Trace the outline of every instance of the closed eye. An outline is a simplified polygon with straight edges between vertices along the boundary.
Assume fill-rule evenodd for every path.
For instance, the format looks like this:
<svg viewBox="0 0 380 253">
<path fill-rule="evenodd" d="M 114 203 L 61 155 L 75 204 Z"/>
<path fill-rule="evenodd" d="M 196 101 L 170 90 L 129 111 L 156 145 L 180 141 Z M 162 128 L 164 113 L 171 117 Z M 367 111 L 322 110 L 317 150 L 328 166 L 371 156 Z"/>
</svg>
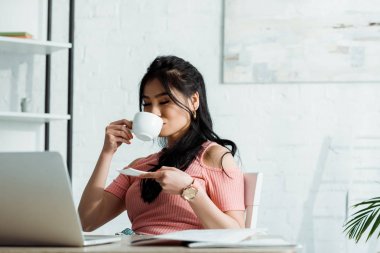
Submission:
<svg viewBox="0 0 380 253">
<path fill-rule="evenodd" d="M 142 105 L 142 106 L 147 107 L 152 105 L 152 103 L 143 102 Z M 169 100 L 165 101 L 159 102 L 160 105 L 164 105 L 169 103 L 171 101 Z"/>
</svg>

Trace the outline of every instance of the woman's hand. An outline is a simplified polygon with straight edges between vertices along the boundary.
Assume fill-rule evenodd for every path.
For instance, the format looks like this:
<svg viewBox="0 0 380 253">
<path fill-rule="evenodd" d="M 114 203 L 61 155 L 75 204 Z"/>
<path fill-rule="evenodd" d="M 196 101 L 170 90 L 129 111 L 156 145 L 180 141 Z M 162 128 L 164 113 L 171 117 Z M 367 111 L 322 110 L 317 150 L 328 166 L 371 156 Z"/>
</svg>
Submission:
<svg viewBox="0 0 380 253">
<path fill-rule="evenodd" d="M 105 138 L 102 152 L 108 154 L 112 154 L 116 152 L 118 147 L 123 143 L 130 144 L 131 144 L 130 140 L 134 137 L 133 136 L 130 130 L 132 129 L 132 122 L 125 119 L 123 119 L 110 123 L 106 128 Z"/>
<path fill-rule="evenodd" d="M 155 172 L 150 172 L 140 175 L 139 178 L 151 178 L 158 182 L 161 186 L 164 192 L 172 194 L 180 195 L 183 189 L 188 186 L 193 182 L 193 178 L 188 174 L 174 167 L 169 167 L 163 166 Z"/>
</svg>

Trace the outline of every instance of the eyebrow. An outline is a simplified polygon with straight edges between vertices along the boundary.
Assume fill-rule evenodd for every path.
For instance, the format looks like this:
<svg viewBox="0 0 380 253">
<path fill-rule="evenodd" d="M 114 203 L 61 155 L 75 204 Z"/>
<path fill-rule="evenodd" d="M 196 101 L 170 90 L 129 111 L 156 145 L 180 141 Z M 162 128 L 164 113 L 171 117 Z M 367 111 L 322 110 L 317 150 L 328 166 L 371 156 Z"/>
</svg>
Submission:
<svg viewBox="0 0 380 253">
<path fill-rule="evenodd" d="M 167 95 L 169 94 L 167 92 L 163 92 L 163 93 L 158 94 L 154 96 L 156 98 Z M 151 97 L 144 95 L 143 94 L 142 98 L 148 98 L 148 99 Z"/>
</svg>

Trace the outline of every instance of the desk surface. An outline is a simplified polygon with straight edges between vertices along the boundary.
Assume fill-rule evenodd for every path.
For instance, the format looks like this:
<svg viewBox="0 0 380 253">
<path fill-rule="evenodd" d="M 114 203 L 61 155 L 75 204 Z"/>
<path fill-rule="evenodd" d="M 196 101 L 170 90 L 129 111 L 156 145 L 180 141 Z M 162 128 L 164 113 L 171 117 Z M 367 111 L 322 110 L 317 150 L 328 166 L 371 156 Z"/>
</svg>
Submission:
<svg viewBox="0 0 380 253">
<path fill-rule="evenodd" d="M 211 253 L 217 253 L 230 252 L 232 253 L 249 252 L 262 253 L 260 252 L 281 253 L 296 253 L 298 249 L 292 248 L 270 248 L 272 247 L 264 248 L 210 248 L 202 249 L 200 248 L 196 249 L 179 246 L 130 246 L 129 239 L 123 239 L 122 241 L 115 243 L 94 246 L 80 247 L 0 247 L 0 253 L 93 253 L 117 253 L 121 252 L 126 253 L 162 253 L 192 253 L 190 252 L 200 253 L 204 252 Z"/>
</svg>

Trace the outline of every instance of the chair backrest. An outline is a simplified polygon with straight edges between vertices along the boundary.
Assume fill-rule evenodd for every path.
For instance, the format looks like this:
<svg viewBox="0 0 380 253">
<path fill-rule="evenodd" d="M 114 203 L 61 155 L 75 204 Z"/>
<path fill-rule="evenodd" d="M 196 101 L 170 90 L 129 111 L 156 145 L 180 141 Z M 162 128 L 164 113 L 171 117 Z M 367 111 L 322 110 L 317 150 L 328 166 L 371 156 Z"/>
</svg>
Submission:
<svg viewBox="0 0 380 253">
<path fill-rule="evenodd" d="M 245 228 L 256 228 L 258 216 L 258 210 L 260 203 L 261 194 L 263 179 L 263 173 L 244 173 L 244 186 L 245 212 Z"/>
</svg>

